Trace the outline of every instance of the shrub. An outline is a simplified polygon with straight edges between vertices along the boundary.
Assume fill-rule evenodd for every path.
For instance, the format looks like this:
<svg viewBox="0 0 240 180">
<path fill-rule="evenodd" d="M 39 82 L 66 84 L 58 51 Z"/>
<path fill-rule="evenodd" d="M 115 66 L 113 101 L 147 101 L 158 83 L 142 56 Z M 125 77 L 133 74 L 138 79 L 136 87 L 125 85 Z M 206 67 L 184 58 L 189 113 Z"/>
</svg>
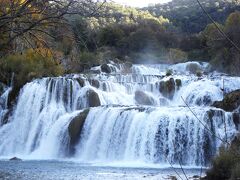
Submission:
<svg viewBox="0 0 240 180">
<path fill-rule="evenodd" d="M 173 63 L 178 63 L 187 61 L 188 55 L 187 53 L 179 49 L 172 49 L 172 47 L 169 51 L 168 56 L 169 61 Z"/>
<path fill-rule="evenodd" d="M 99 49 L 97 53 L 98 59 L 99 57 L 99 62 L 101 63 L 105 63 L 109 60 L 112 60 L 118 57 L 119 55 L 119 54 L 115 48 L 113 47 L 109 47 L 105 46 L 100 48 Z"/>
<path fill-rule="evenodd" d="M 61 65 L 56 61 L 54 60 L 53 55 L 51 51 L 47 49 L 38 49 L 34 50 L 32 49 L 28 49 L 28 50 L 21 54 L 13 54 L 6 57 L 1 58 L 0 61 L 0 72 L 1 70 L 0 79 L 3 83 L 9 84 L 10 78 L 11 80 L 12 73 L 14 73 L 14 84 L 16 87 L 20 87 L 26 83 L 26 82 L 30 81 L 34 78 L 37 78 L 47 76 L 57 76 L 63 74 L 63 69 Z"/>
<path fill-rule="evenodd" d="M 231 176 L 231 169 L 234 168 L 234 167 L 236 163 L 236 158 L 234 154 L 234 153 L 223 148 L 221 148 L 218 156 L 213 160 L 213 164 L 211 169 L 207 172 L 207 175 L 208 179 L 217 180 L 222 180 L 229 179 Z"/>
<path fill-rule="evenodd" d="M 206 179 L 217 180 L 236 179 L 240 179 L 240 141 L 239 137 L 236 137 L 232 142 L 231 146 L 228 148 L 220 148 L 220 151 L 218 155 L 213 159 L 212 166 L 206 173 Z"/>
<path fill-rule="evenodd" d="M 233 180 L 240 179 L 240 162 L 238 162 L 236 166 L 232 169 L 231 176 L 231 180 Z"/>
<path fill-rule="evenodd" d="M 80 58 L 79 56 L 80 63 L 85 64 L 91 65 L 90 66 L 95 64 L 99 64 L 98 58 L 96 54 L 91 52 L 84 51 L 80 53 Z"/>
</svg>

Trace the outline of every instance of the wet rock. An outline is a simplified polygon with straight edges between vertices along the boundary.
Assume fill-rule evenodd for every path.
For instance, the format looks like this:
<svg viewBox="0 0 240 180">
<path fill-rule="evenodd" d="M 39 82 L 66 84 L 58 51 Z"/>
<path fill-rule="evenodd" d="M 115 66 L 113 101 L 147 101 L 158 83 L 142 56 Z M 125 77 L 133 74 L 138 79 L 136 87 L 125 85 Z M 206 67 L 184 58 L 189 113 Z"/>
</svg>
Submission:
<svg viewBox="0 0 240 180">
<path fill-rule="evenodd" d="M 13 157 L 13 158 L 8 159 L 11 161 L 21 161 L 23 160 L 17 157 Z"/>
<path fill-rule="evenodd" d="M 206 112 L 207 116 L 207 117 L 212 123 L 213 119 L 214 116 L 219 117 L 223 117 L 224 115 L 224 111 L 215 109 L 210 109 Z"/>
<path fill-rule="evenodd" d="M 80 86 L 83 87 L 85 83 L 85 80 L 82 78 L 80 77 L 76 79 Z"/>
<path fill-rule="evenodd" d="M 17 99 L 18 96 L 20 91 L 21 87 L 13 87 L 13 88 L 10 92 L 8 98 L 7 106 L 10 107 L 14 104 L 16 103 Z"/>
<path fill-rule="evenodd" d="M 68 127 L 68 131 L 70 139 L 70 146 L 72 147 L 77 144 L 80 138 L 81 131 L 84 124 L 86 118 L 89 112 L 89 109 L 86 109 L 74 118 L 73 118 Z"/>
<path fill-rule="evenodd" d="M 146 92 L 140 91 L 139 90 L 135 92 L 135 100 L 138 104 L 143 105 L 154 105 L 154 99 L 145 93 Z"/>
<path fill-rule="evenodd" d="M 159 90 L 160 92 L 163 96 L 168 98 L 171 99 L 173 98 L 175 91 L 175 82 L 173 78 L 171 78 L 167 81 L 161 81 L 160 84 L 160 88 Z"/>
<path fill-rule="evenodd" d="M 124 66 L 128 68 L 131 68 L 133 66 L 132 62 L 128 61 L 124 63 Z"/>
<path fill-rule="evenodd" d="M 82 65 L 84 70 L 85 71 L 89 71 L 91 67 L 92 66 L 88 64 L 84 64 Z"/>
<path fill-rule="evenodd" d="M 111 73 L 111 69 L 109 65 L 105 64 L 101 65 L 101 71 L 107 73 Z"/>
<path fill-rule="evenodd" d="M 1 120 L 0 125 L 7 124 L 9 120 L 10 115 L 11 116 L 13 110 L 12 106 L 11 109 L 7 110 L 6 111 L 2 116 L 2 118 L 0 120 Z"/>
<path fill-rule="evenodd" d="M 99 88 L 100 86 L 100 82 L 98 80 L 94 79 L 92 79 L 91 81 L 90 79 L 90 84 L 94 87 Z"/>
<path fill-rule="evenodd" d="M 7 87 L 7 86 L 0 82 L 0 96 L 2 94 Z"/>
<path fill-rule="evenodd" d="M 195 63 L 190 63 L 186 66 L 186 70 L 193 74 L 197 74 L 197 72 L 201 72 L 201 66 L 199 64 Z"/>
<path fill-rule="evenodd" d="M 87 95 L 88 103 L 89 107 L 96 107 L 101 105 L 101 103 L 98 95 L 97 92 L 93 91 L 95 90 L 90 89 L 87 91 Z"/>
<path fill-rule="evenodd" d="M 198 180 L 202 178 L 198 175 L 195 175 L 191 178 L 194 180 Z"/>
<path fill-rule="evenodd" d="M 170 69 L 169 68 L 166 72 L 166 76 L 171 76 L 173 73 L 174 72 Z"/>
<path fill-rule="evenodd" d="M 179 90 L 182 85 L 182 83 L 181 79 L 176 79 L 175 82 L 177 89 Z"/>
<path fill-rule="evenodd" d="M 131 73 L 132 71 L 131 67 L 132 69 L 132 63 L 130 62 L 125 62 L 123 65 L 123 67 L 122 72 L 125 73 Z"/>
<path fill-rule="evenodd" d="M 220 108 L 226 111 L 231 112 L 236 109 L 240 106 L 240 89 L 238 90 L 237 90 L 227 94 L 222 101 L 218 101 L 214 102 L 212 106 L 217 107 L 215 108 Z"/>
<path fill-rule="evenodd" d="M 140 112 L 143 112 L 147 110 L 147 108 L 143 107 L 131 107 L 124 109 L 123 113 L 125 111 L 129 111 L 136 110 Z M 117 106 L 116 105 L 116 107 L 117 107 Z"/>
<path fill-rule="evenodd" d="M 240 134 L 238 133 L 231 142 L 231 144 L 230 148 L 234 149 L 239 150 L 240 144 Z"/>
<path fill-rule="evenodd" d="M 83 73 L 84 71 L 84 66 L 85 65 L 81 64 L 77 67 L 75 67 L 76 69 L 76 71 L 80 72 L 78 73 Z"/>
<path fill-rule="evenodd" d="M 166 179 L 173 180 L 177 180 L 177 177 L 175 176 L 168 176 L 168 178 Z"/>
<path fill-rule="evenodd" d="M 100 70 L 92 70 L 91 68 L 91 73 L 98 74 L 102 73 L 101 72 Z"/>
<path fill-rule="evenodd" d="M 233 113 L 233 121 L 237 130 L 240 130 L 240 114 L 238 113 Z"/>
<path fill-rule="evenodd" d="M 199 105 L 197 106 L 206 105 L 204 106 L 208 105 L 211 105 L 212 101 L 212 99 L 210 95 L 207 94 L 202 97 L 198 97 L 195 102 L 195 104 Z"/>
</svg>

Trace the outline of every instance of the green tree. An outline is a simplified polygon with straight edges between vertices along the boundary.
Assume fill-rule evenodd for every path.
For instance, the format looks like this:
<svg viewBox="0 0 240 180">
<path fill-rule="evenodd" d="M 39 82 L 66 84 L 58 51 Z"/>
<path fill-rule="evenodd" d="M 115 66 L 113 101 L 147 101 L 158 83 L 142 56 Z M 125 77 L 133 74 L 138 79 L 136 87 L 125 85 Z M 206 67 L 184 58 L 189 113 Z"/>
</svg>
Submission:
<svg viewBox="0 0 240 180">
<path fill-rule="evenodd" d="M 240 12 L 238 11 L 235 12 L 230 14 L 227 19 L 225 23 L 225 30 L 227 34 L 230 38 L 232 40 L 239 46 L 240 46 L 240 34 L 239 36 L 240 30 Z"/>
<path fill-rule="evenodd" d="M 124 34 L 123 30 L 120 29 L 115 26 L 109 26 L 111 27 L 102 28 L 104 29 L 100 30 L 98 37 L 99 44 L 102 46 L 117 46 L 117 43 L 123 38 Z"/>
</svg>

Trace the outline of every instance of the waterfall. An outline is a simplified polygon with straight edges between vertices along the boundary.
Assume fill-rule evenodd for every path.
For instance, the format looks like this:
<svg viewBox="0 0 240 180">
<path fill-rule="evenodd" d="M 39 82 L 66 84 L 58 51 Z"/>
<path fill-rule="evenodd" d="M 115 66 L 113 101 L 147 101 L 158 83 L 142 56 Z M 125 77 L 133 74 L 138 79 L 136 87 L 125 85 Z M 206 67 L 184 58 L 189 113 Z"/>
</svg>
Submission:
<svg viewBox="0 0 240 180">
<path fill-rule="evenodd" d="M 141 109 L 138 107 L 105 108 L 95 108 L 91 110 L 84 125 L 80 143 L 75 147 L 78 151 L 75 156 L 83 161 L 92 161 L 96 160 L 105 162 L 114 161 L 132 161 L 137 160 L 150 163 L 168 163 L 168 161 L 174 164 L 179 164 L 179 162 L 185 165 L 207 165 L 211 157 L 216 153 L 216 149 L 220 146 L 221 142 L 218 138 L 224 139 L 224 119 L 226 119 L 227 136 L 232 137 L 235 132 L 235 127 L 232 121 L 232 116 L 228 113 L 215 109 L 211 110 L 207 108 L 194 108 L 193 110 L 201 121 L 198 121 L 190 111 L 184 107 L 173 108 L 171 107 L 151 108 Z M 207 131 L 201 122 L 208 128 L 213 130 L 214 135 Z M 208 116 L 211 111 L 213 116 Z"/>
<path fill-rule="evenodd" d="M 0 83 L 0 128 L 3 123 L 4 125 L 5 118 L 8 112 L 8 101 L 9 93 L 11 92 L 12 88 L 13 87 L 8 87 L 3 84 Z"/>
<path fill-rule="evenodd" d="M 240 78 L 229 76 L 215 72 L 204 74 L 200 77 L 196 76 L 189 67 L 192 64 L 204 73 L 209 68 L 207 63 L 190 62 L 175 65 L 160 64 L 156 65 L 134 65 L 127 71 L 123 65 L 111 65 L 112 74 L 102 73 L 100 67 L 93 68 L 94 74 L 72 74 L 62 77 L 58 77 L 37 79 L 26 84 L 21 90 L 17 101 L 7 123 L 0 126 L 0 157 L 6 157 L 16 156 L 34 159 L 44 159 L 73 158 L 85 162 L 92 162 L 131 161 L 138 160 L 143 162 L 157 164 L 168 163 L 188 165 L 208 165 L 209 161 L 216 153 L 221 144 L 221 139 L 225 139 L 224 124 L 226 119 L 226 131 L 228 140 L 232 139 L 237 131 L 233 122 L 232 114 L 209 106 L 214 102 L 223 98 L 222 86 L 224 78 L 224 89 L 226 93 L 240 88 Z M 84 111 L 90 109 L 78 138 L 78 143 L 74 144 L 75 152 L 69 153 L 70 141 L 69 124 Z M 0 120 L 8 110 L 5 104 L 10 89 L 6 89 L 0 98 Z M 197 119 L 193 114 L 184 104 L 182 97 L 199 118 Z M 166 71 L 172 69 L 172 75 L 166 76 Z M 96 70 L 100 72 L 95 74 Z"/>
</svg>

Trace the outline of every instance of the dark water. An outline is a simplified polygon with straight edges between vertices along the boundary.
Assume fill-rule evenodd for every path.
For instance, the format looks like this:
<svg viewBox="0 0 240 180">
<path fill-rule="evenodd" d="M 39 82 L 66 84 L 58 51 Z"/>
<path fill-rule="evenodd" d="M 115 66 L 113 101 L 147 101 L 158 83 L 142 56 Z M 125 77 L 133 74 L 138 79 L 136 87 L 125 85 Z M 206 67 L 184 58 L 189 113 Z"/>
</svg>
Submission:
<svg viewBox="0 0 240 180">
<path fill-rule="evenodd" d="M 3 180 L 54 180 L 80 180 L 85 179 L 89 180 L 102 179 L 106 180 L 125 179 L 130 179 L 128 180 L 137 179 L 171 179 L 171 176 L 175 176 L 178 179 L 187 179 L 180 168 L 140 168 L 114 167 L 96 166 L 89 164 L 83 164 L 71 162 L 61 161 L 14 161 L 2 160 L 0 163 L 0 179 Z M 193 175 L 201 175 L 201 169 L 184 169 L 185 173 L 187 174 L 188 178 L 193 179 Z M 179 177 L 175 171 L 177 171 L 181 177 Z M 204 174 L 204 169 L 202 174 Z"/>
</svg>

